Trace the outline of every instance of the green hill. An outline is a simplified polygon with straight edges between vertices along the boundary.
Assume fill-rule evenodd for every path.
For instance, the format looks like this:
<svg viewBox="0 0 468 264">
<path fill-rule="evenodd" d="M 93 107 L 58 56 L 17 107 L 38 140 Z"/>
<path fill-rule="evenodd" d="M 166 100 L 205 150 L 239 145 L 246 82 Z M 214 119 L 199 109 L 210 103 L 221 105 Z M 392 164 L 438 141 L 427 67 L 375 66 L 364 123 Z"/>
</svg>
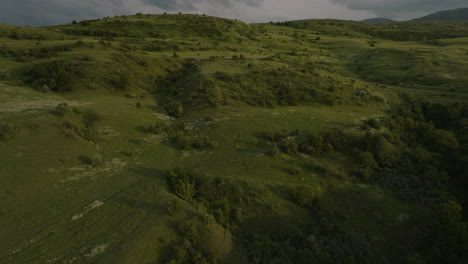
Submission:
<svg viewBox="0 0 468 264">
<path fill-rule="evenodd" d="M 441 21 L 468 21 L 468 8 L 461 8 L 457 9 L 437 12 L 436 12 L 420 18 L 416 19 L 417 20 Z"/>
<path fill-rule="evenodd" d="M 468 24 L 457 22 L 414 21 L 375 25 L 352 21 L 330 20 L 305 20 L 263 24 L 247 24 L 240 21 L 198 15 L 139 15 L 107 18 L 39 28 L 0 25 L 0 227 L 0 264 L 31 263 L 431 263 L 466 263 L 467 257 L 467 145 L 468 79 L 466 73 L 468 54 Z"/>
<path fill-rule="evenodd" d="M 361 22 L 372 24 L 378 24 L 394 22 L 395 21 L 387 18 L 371 18 L 369 19 L 361 20 Z"/>
</svg>

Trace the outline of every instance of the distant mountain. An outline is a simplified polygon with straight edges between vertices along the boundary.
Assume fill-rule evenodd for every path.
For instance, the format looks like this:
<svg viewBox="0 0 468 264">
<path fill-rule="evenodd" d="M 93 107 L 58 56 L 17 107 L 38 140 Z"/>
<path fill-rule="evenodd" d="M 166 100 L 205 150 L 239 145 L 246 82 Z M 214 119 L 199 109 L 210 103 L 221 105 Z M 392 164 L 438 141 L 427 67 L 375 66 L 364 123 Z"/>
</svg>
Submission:
<svg viewBox="0 0 468 264">
<path fill-rule="evenodd" d="M 414 19 L 417 20 L 423 20 L 444 21 L 468 21 L 468 8 L 459 8 L 461 9 L 450 10 L 437 12 L 420 18 Z"/>
<path fill-rule="evenodd" d="M 373 18 L 369 19 L 361 20 L 361 22 L 363 22 L 371 24 L 380 24 L 385 23 L 394 22 L 393 20 L 386 18 Z"/>
</svg>

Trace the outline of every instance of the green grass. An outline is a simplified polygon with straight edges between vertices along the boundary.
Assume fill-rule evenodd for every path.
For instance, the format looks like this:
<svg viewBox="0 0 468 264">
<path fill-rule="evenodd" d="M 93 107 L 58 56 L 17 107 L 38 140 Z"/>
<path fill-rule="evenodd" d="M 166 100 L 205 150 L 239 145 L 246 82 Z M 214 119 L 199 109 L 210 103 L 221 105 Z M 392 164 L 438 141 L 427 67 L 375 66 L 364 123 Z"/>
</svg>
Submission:
<svg viewBox="0 0 468 264">
<path fill-rule="evenodd" d="M 0 263 L 150 263 L 157 260 L 168 261 L 174 257 L 174 247 L 183 243 L 178 224 L 185 219 L 208 214 L 203 209 L 180 199 L 167 188 L 165 177 L 167 170 L 179 167 L 196 170 L 210 176 L 240 180 L 266 191 L 271 207 L 269 213 L 250 215 L 237 234 L 248 233 L 250 225 L 265 223 L 266 234 L 282 226 L 276 220 L 285 219 L 294 226 L 317 221 L 309 210 L 291 202 L 290 189 L 300 185 L 321 186 L 324 190 L 320 203 L 321 210 L 350 230 L 363 233 L 395 263 L 401 263 L 405 257 L 425 245 L 424 237 L 414 229 L 429 219 L 427 208 L 418 204 L 400 200 L 389 191 L 372 185 L 364 185 L 350 176 L 354 161 L 346 154 L 332 153 L 304 157 L 282 154 L 279 159 L 268 156 L 269 147 L 258 137 L 259 133 L 286 130 L 325 132 L 336 127 L 355 134 L 363 120 L 383 117 L 391 105 L 399 103 L 399 93 L 423 96 L 433 101 L 447 103 L 466 101 L 468 80 L 465 73 L 468 50 L 468 38 L 439 39 L 436 45 L 423 41 L 396 41 L 377 39 L 376 47 L 370 47 L 369 40 L 373 38 L 364 24 L 330 21 L 309 21 L 305 29 L 294 25 L 249 24 L 231 20 L 193 15 L 145 15 L 112 18 L 44 28 L 20 28 L 0 25 L 0 48 L 21 51 L 53 47 L 84 41 L 85 45 L 58 52 L 47 58 L 34 57 L 24 61 L 9 55 L 0 55 L 0 124 L 12 124 L 13 131 L 0 140 L 0 227 L 0 252 Z M 55 61 L 86 65 L 86 73 L 70 81 L 71 92 L 36 92 L 26 71 Z M 217 143 L 212 149 L 184 151 L 178 148 L 163 135 L 146 134 L 142 128 L 162 121 L 186 124 L 186 130 L 195 129 Z M 275 94 L 272 107 L 253 106 L 252 98 L 270 93 L 271 79 L 303 90 L 314 88 L 318 92 L 307 101 L 297 100 L 292 106 L 280 102 L 281 94 Z M 64 124 L 68 121 L 83 130 L 82 114 L 91 109 L 103 116 L 94 129 L 94 139 L 81 137 Z M 196 77 L 185 82 L 183 77 L 170 84 L 181 91 L 162 91 L 161 84 L 175 72 L 183 70 L 184 61 L 194 59 L 199 67 Z M 185 114 L 182 118 L 168 117 L 163 105 L 169 101 L 183 102 Z M 248 263 L 239 243 L 234 253 L 221 259 L 221 263 Z M 212 91 L 200 85 L 203 80 L 216 88 L 215 107 L 208 107 L 202 96 Z M 343 177 L 334 177 L 303 165 L 311 160 Z M 180 202 L 180 212 L 174 216 L 169 213 L 166 203 L 175 199 Z M 63 116 L 54 115 L 54 108 L 64 101 L 70 106 Z M 320 91 L 336 97 L 332 105 L 323 102 Z M 232 80 L 216 79 L 220 71 Z M 11 38 L 12 30 L 18 30 L 20 39 Z M 295 167 L 303 167 L 303 173 L 290 173 Z M 465 27 L 460 24 L 443 24 L 442 27 Z M 243 54 L 244 60 L 233 60 L 231 56 Z M 382 101 L 366 99 L 371 96 L 380 97 Z M 89 164 L 96 159 L 103 159 L 99 164 Z M 256 211 L 255 203 L 246 209 Z M 264 76 L 267 71 L 276 76 Z"/>
</svg>

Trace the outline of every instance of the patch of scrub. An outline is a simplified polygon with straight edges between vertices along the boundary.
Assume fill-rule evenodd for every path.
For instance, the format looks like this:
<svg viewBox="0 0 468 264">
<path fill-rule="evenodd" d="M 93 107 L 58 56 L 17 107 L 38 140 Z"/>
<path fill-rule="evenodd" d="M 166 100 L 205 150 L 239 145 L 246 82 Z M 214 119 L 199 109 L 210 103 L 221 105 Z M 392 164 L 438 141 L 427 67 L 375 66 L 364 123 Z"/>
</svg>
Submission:
<svg viewBox="0 0 468 264">
<path fill-rule="evenodd" d="M 85 255 L 87 258 L 91 258 L 96 256 L 105 252 L 109 246 L 109 243 L 105 243 L 107 244 L 103 244 L 97 245 L 91 249 L 89 253 L 85 254 Z"/>
<path fill-rule="evenodd" d="M 101 200 L 97 200 L 92 203 L 84 208 L 85 209 L 83 212 L 73 216 L 72 219 L 72 221 L 76 221 L 80 219 L 85 215 L 91 211 L 96 209 L 104 205 L 104 202 L 100 201 Z"/>
<path fill-rule="evenodd" d="M 113 159 L 113 160 L 105 163 L 105 164 L 97 166 L 85 165 L 69 168 L 68 171 L 74 174 L 64 179 L 59 180 L 62 183 L 77 181 L 83 179 L 88 179 L 92 180 L 96 179 L 96 177 L 104 175 L 108 175 L 116 173 L 122 171 L 126 167 L 128 163 L 120 159 Z"/>
</svg>

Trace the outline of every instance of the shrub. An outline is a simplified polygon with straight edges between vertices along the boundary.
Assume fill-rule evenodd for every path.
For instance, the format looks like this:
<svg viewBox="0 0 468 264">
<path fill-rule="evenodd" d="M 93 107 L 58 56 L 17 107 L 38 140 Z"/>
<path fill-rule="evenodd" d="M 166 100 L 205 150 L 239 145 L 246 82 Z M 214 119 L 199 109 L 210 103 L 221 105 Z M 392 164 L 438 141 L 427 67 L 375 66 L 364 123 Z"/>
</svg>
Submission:
<svg viewBox="0 0 468 264">
<path fill-rule="evenodd" d="M 13 130 L 13 126 L 10 124 L 4 124 L 0 123 L 0 138 L 5 138 L 10 134 L 11 134 Z"/>
<path fill-rule="evenodd" d="M 285 138 L 281 143 L 281 150 L 286 153 L 292 155 L 294 155 L 298 153 L 298 146 L 294 139 L 290 138 Z"/>
<path fill-rule="evenodd" d="M 187 201 L 192 201 L 196 193 L 196 185 L 195 178 L 194 174 L 181 169 L 170 170 L 167 177 L 167 181 L 171 189 L 181 198 Z"/>
<path fill-rule="evenodd" d="M 167 112 L 170 116 L 177 117 L 182 117 L 184 113 L 184 109 L 182 104 L 179 102 L 170 102 L 163 107 Z"/>
<path fill-rule="evenodd" d="M 303 169 L 299 166 L 296 165 L 292 166 L 289 170 L 290 174 L 296 176 L 302 175 L 303 173 Z"/>
<path fill-rule="evenodd" d="M 173 216 L 178 214 L 180 210 L 180 205 L 178 201 L 179 200 L 174 199 L 173 200 L 166 202 L 165 205 L 169 213 L 169 214 Z"/>
<path fill-rule="evenodd" d="M 320 196 L 321 192 L 321 190 L 319 186 L 312 187 L 310 186 L 299 186 L 293 189 L 291 194 L 294 201 L 299 205 L 305 207 L 310 207 L 316 204 Z"/>
<path fill-rule="evenodd" d="M 83 121 L 86 127 L 89 128 L 94 128 L 97 122 L 101 121 L 103 119 L 102 115 L 97 112 L 94 110 L 88 110 L 83 113 Z"/>
<path fill-rule="evenodd" d="M 159 122 L 154 125 L 150 125 L 150 126 L 144 128 L 144 132 L 148 133 L 157 134 L 168 133 L 168 134 L 172 132 L 172 128 L 171 125 L 165 122 Z"/>
<path fill-rule="evenodd" d="M 68 105 L 68 103 L 61 103 L 59 104 L 54 108 L 53 113 L 54 114 L 58 116 L 64 116 L 67 111 L 69 110 Z"/>
<path fill-rule="evenodd" d="M 377 163 L 374 158 L 373 154 L 369 152 L 362 152 L 360 153 L 359 153 L 356 159 L 357 163 L 359 164 L 357 170 L 358 174 L 362 180 L 368 181 L 369 180 L 374 176 L 375 170 L 379 167 Z"/>
</svg>

